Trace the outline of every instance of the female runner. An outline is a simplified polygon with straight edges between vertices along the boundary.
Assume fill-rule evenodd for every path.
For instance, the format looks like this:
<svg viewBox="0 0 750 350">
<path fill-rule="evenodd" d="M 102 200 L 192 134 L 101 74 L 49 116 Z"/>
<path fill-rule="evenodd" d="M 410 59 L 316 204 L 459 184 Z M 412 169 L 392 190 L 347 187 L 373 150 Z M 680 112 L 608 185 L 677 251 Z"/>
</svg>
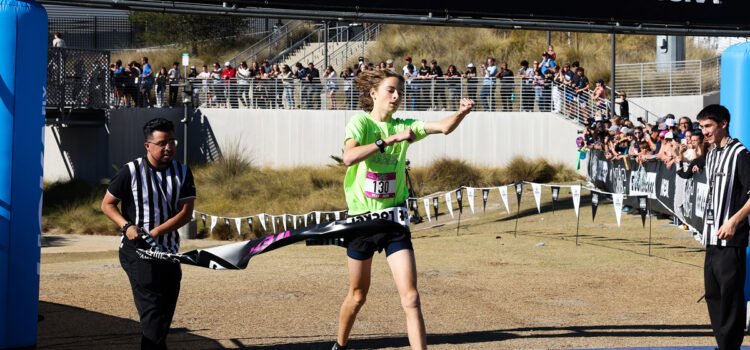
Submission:
<svg viewBox="0 0 750 350">
<path fill-rule="evenodd" d="M 388 218 L 408 227 L 408 213 L 405 204 L 408 194 L 405 178 L 405 162 L 407 149 L 411 143 L 418 141 L 430 134 L 442 133 L 449 134 L 457 127 L 474 106 L 474 101 L 467 98 L 461 99 L 458 113 L 437 122 L 427 122 L 410 119 L 391 118 L 400 105 L 404 91 L 404 78 L 389 70 L 370 70 L 361 72 L 355 81 L 356 86 L 360 92 L 359 105 L 366 113 L 355 115 L 347 125 L 343 161 L 348 167 L 345 178 L 344 188 L 350 216 L 370 213 L 372 217 Z M 340 310 L 338 337 L 333 349 L 346 349 L 349 336 L 357 314 L 365 302 L 370 285 L 372 257 L 375 251 L 386 250 L 386 258 L 392 272 L 406 317 L 409 342 L 413 349 L 426 349 L 426 334 L 417 287 L 417 274 L 414 254 L 410 234 L 384 232 L 379 234 L 355 237 L 349 242 L 347 248 L 350 288 Z"/>
</svg>

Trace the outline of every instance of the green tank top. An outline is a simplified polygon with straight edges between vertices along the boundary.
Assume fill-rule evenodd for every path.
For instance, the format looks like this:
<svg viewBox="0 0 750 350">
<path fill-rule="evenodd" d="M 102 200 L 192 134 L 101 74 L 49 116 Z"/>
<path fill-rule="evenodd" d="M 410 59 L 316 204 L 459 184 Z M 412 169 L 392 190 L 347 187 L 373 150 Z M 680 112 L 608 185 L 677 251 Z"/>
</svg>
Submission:
<svg viewBox="0 0 750 350">
<path fill-rule="evenodd" d="M 378 152 L 367 159 L 351 166 L 347 170 L 344 183 L 345 195 L 349 210 L 349 215 L 353 215 L 390 208 L 402 203 L 409 197 L 405 179 L 405 170 L 406 152 L 410 144 L 407 140 L 386 147 L 385 153 Z M 424 127 L 424 122 L 417 120 L 392 118 L 390 122 L 380 122 L 373 120 L 369 113 L 354 115 L 346 127 L 346 136 L 345 143 L 350 139 L 354 139 L 361 145 L 373 144 L 377 139 L 384 139 L 410 127 L 417 137 L 416 142 L 427 136 Z"/>
</svg>

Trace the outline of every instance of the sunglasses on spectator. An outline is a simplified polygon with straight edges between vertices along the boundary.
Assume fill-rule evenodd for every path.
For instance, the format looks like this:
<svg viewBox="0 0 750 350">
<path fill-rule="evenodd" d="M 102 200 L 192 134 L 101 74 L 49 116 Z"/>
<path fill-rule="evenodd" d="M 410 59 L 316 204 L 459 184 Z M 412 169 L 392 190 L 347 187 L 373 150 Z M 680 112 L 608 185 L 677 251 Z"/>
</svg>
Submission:
<svg viewBox="0 0 750 350">
<path fill-rule="evenodd" d="M 634 135 L 642 135 L 642 133 L 640 132 L 635 132 Z"/>
</svg>

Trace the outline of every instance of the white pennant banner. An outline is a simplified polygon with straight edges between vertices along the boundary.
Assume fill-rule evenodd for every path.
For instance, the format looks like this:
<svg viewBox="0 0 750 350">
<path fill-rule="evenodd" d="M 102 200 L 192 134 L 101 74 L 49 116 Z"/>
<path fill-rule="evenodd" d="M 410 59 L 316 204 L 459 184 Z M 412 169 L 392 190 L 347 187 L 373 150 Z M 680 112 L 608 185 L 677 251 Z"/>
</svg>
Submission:
<svg viewBox="0 0 750 350">
<path fill-rule="evenodd" d="M 571 192 L 574 205 L 575 213 L 578 218 L 579 214 L 580 199 L 581 191 L 581 187 L 582 186 L 579 185 L 575 186 L 571 186 Z"/>
<path fill-rule="evenodd" d="M 508 204 L 508 199 L 507 186 L 500 186 L 502 187 L 498 187 L 503 203 L 506 209 L 508 214 L 510 214 L 510 210 Z"/>
<path fill-rule="evenodd" d="M 292 215 L 293 225 L 293 229 L 297 229 L 297 220 L 298 216 L 296 215 Z"/>
<path fill-rule="evenodd" d="M 258 216 L 258 217 L 264 232 L 267 231 L 266 225 L 266 221 L 265 219 L 267 214 L 263 213 L 256 216 Z"/>
<path fill-rule="evenodd" d="M 425 208 L 426 214 L 428 218 L 428 221 L 431 221 L 430 207 L 430 203 L 429 199 L 426 198 L 422 200 Z"/>
<path fill-rule="evenodd" d="M 612 196 L 613 204 L 618 227 L 620 227 L 621 218 L 623 202 L 623 194 L 619 193 L 613 193 Z"/>
<path fill-rule="evenodd" d="M 211 222 L 210 227 L 209 234 L 212 233 L 212 232 L 214 228 L 217 224 L 218 220 L 218 217 L 212 215 L 211 218 Z"/>
<path fill-rule="evenodd" d="M 475 213 L 474 204 L 475 193 L 475 189 L 470 187 L 466 187 L 469 204 L 473 215 Z"/>
<path fill-rule="evenodd" d="M 314 223 L 319 224 L 321 223 L 321 212 L 319 211 L 317 211 L 315 212 L 316 222 Z"/>
<path fill-rule="evenodd" d="M 197 212 L 194 210 L 193 209 L 192 218 L 194 221 L 196 218 Z"/>
<path fill-rule="evenodd" d="M 283 224 L 284 231 L 287 231 L 287 214 L 283 214 L 282 216 Z"/>
<path fill-rule="evenodd" d="M 532 183 L 532 188 L 536 204 L 538 211 L 538 213 L 541 213 L 540 207 L 541 191 L 541 185 L 536 183 Z"/>
<path fill-rule="evenodd" d="M 305 227 L 308 226 L 308 218 L 309 214 L 310 213 L 304 215 L 304 223 Z"/>
<path fill-rule="evenodd" d="M 451 217 L 454 218 L 451 196 L 450 192 L 447 192 L 445 195 L 447 206 L 447 207 L 449 210 Z"/>
<path fill-rule="evenodd" d="M 241 226 L 242 218 L 236 218 L 234 219 L 237 230 L 238 235 L 241 235 Z"/>
</svg>

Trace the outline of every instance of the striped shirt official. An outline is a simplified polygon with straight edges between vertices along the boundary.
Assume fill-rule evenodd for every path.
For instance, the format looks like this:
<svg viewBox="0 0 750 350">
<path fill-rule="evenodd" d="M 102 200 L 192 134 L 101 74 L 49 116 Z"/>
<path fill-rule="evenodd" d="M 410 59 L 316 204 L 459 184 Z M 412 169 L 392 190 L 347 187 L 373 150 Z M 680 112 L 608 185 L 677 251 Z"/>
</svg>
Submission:
<svg viewBox="0 0 750 350">
<path fill-rule="evenodd" d="M 179 201 L 197 197 L 192 173 L 188 166 L 174 160 L 167 168 L 162 170 L 155 168 L 148 162 L 147 157 L 140 157 L 126 164 L 121 168 L 109 184 L 108 191 L 111 195 L 121 201 L 121 211 L 124 218 L 148 232 L 174 217 L 180 210 Z M 176 230 L 161 235 L 155 240 L 161 250 L 175 253 L 179 250 L 180 239 Z M 133 244 L 131 240 L 123 239 L 123 244 Z"/>
<path fill-rule="evenodd" d="M 734 237 L 730 240 L 718 239 L 717 232 L 724 223 L 742 208 L 750 196 L 750 154 L 743 144 L 736 139 L 730 139 L 724 147 L 715 147 L 707 153 L 705 166 L 709 189 L 704 216 L 703 245 L 710 245 L 748 247 L 748 231 L 750 231 L 750 222 L 747 217 L 737 225 Z M 708 218 L 713 211 L 713 224 Z"/>
</svg>

